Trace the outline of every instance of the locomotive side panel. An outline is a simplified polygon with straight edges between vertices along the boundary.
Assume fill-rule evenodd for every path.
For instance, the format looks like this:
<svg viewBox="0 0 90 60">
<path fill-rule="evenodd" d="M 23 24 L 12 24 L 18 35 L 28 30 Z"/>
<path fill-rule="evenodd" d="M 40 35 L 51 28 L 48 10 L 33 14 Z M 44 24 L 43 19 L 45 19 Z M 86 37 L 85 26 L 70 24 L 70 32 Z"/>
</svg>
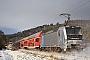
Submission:
<svg viewBox="0 0 90 60">
<path fill-rule="evenodd" d="M 42 36 L 41 45 L 43 47 L 54 47 L 58 46 L 58 41 L 57 36 L 57 32 L 52 32 L 54 33 L 50 33 Z"/>
<path fill-rule="evenodd" d="M 58 37 L 59 45 L 61 49 L 64 49 L 65 43 L 64 31 L 63 29 L 65 28 L 61 27 L 57 32 L 58 32 Z"/>
</svg>

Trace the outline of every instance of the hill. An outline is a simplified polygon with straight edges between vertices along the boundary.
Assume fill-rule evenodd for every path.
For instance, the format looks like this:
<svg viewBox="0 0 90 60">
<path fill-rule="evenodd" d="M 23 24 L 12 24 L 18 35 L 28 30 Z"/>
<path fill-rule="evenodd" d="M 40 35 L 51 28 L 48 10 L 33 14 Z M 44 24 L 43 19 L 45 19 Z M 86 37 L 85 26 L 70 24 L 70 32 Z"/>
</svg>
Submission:
<svg viewBox="0 0 90 60">
<path fill-rule="evenodd" d="M 8 42 L 11 41 L 13 42 L 21 39 L 25 37 L 29 36 L 38 32 L 43 31 L 44 33 L 51 30 L 56 30 L 61 26 L 63 26 L 63 24 L 56 23 L 54 26 L 52 23 L 50 25 L 46 25 L 40 26 L 26 30 L 22 31 L 23 32 L 18 32 L 14 34 L 10 34 L 6 35 L 7 40 Z"/>
<path fill-rule="evenodd" d="M 18 31 L 12 28 L 2 27 L 0 27 L 0 28 L 4 33 L 5 34 L 9 34 L 17 32 Z"/>
<path fill-rule="evenodd" d="M 68 22 L 67 26 L 68 25 L 77 25 L 82 27 L 84 34 L 85 40 L 89 41 L 90 37 L 89 38 L 90 34 L 90 20 L 71 20 L 69 21 L 65 21 L 65 23 L 61 24 L 60 25 L 58 21 L 54 26 L 52 23 L 49 25 L 37 26 L 39 27 L 29 29 L 27 30 L 21 31 L 23 32 L 18 32 L 14 34 L 12 34 L 6 35 L 7 41 L 11 41 L 14 42 L 23 38 L 31 35 L 37 32 L 43 31 L 44 33 L 48 31 L 52 30 L 56 31 L 59 27 L 64 26 L 66 22 Z"/>
</svg>

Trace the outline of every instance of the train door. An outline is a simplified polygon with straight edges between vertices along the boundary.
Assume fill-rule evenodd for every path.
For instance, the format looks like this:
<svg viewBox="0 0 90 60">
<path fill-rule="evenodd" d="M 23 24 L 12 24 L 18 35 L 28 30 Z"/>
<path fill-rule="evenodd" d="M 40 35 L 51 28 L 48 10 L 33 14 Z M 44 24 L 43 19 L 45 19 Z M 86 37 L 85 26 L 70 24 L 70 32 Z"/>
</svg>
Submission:
<svg viewBox="0 0 90 60">
<path fill-rule="evenodd" d="M 28 48 L 28 40 L 24 40 L 24 48 Z"/>
<path fill-rule="evenodd" d="M 35 46 L 34 42 L 34 38 L 28 40 L 29 44 L 28 42 L 28 48 L 34 48 L 34 44 Z"/>
<path fill-rule="evenodd" d="M 20 48 L 23 48 L 24 46 L 24 44 L 22 40 L 20 43 Z"/>
<path fill-rule="evenodd" d="M 35 41 L 35 47 L 39 47 L 40 46 L 40 42 L 41 38 L 39 37 L 40 38 L 36 38 Z"/>
</svg>

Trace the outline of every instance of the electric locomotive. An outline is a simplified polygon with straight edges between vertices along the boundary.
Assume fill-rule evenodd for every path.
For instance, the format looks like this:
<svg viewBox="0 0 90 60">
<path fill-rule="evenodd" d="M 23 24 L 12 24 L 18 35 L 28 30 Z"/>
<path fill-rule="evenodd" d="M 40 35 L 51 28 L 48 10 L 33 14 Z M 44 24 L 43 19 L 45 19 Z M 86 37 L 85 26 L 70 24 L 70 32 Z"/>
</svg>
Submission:
<svg viewBox="0 0 90 60">
<path fill-rule="evenodd" d="M 83 34 L 82 30 L 80 26 L 62 26 L 64 27 L 60 27 L 57 31 L 58 32 L 53 32 L 53 31 L 42 35 L 41 46 L 41 47 L 46 48 L 48 48 L 58 50 L 63 49 L 65 51 L 69 48 L 74 48 L 72 47 L 79 48 L 77 47 L 83 48 L 83 42 L 84 44 L 83 39 Z"/>
</svg>

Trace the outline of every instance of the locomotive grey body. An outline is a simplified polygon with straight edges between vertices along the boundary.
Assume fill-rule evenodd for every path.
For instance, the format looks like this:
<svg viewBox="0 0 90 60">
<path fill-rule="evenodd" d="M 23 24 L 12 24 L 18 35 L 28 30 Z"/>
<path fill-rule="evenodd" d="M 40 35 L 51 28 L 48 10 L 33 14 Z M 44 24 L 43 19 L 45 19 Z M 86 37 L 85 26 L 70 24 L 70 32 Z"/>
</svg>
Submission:
<svg viewBox="0 0 90 60">
<path fill-rule="evenodd" d="M 83 35 L 81 27 L 77 26 L 62 26 L 64 27 L 60 27 L 57 31 L 58 32 L 54 32 L 52 31 L 42 35 L 41 43 L 41 47 L 54 47 L 64 49 L 62 50 L 66 51 L 66 49 L 74 47 L 82 47 L 83 43 Z"/>
</svg>

